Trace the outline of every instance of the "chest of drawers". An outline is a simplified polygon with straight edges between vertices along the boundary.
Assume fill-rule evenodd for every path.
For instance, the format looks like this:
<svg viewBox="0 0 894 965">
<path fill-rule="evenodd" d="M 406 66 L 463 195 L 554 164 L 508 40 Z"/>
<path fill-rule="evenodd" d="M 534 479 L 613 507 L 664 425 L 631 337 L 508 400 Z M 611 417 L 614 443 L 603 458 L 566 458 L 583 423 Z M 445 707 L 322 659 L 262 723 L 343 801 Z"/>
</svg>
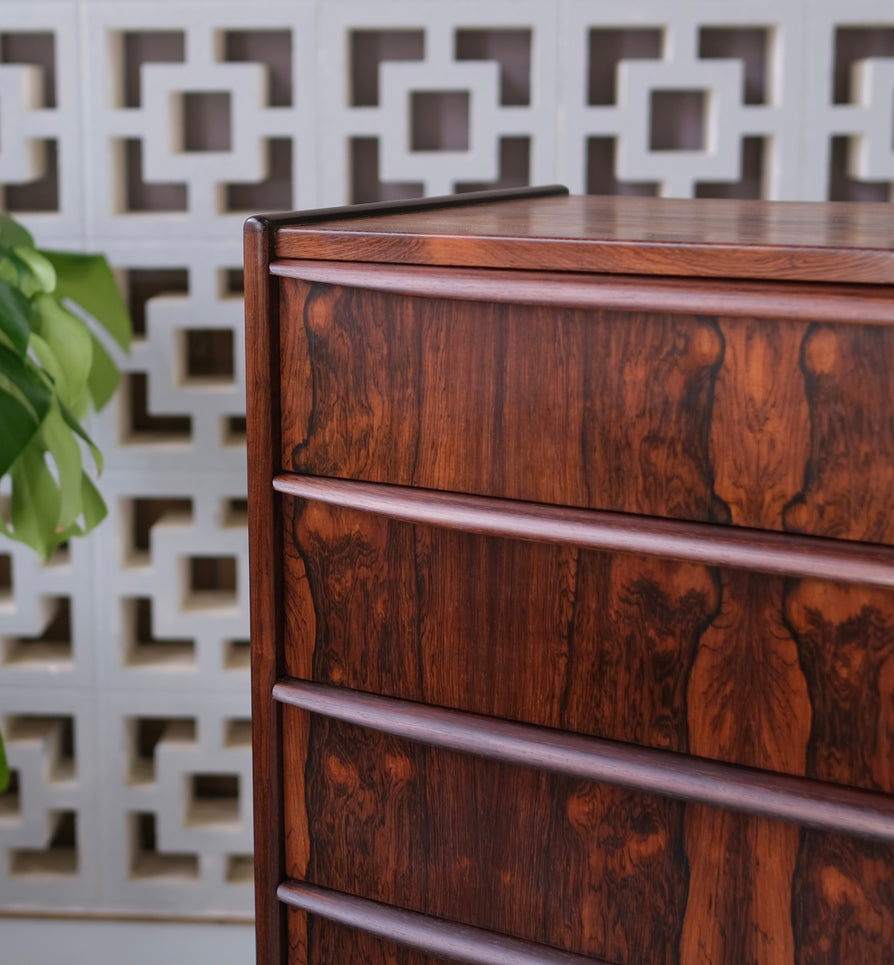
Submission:
<svg viewBox="0 0 894 965">
<path fill-rule="evenodd" d="M 262 965 L 406 965 L 609 962 L 619 965 L 861 965 L 894 962 L 894 223 L 888 206 L 779 204 L 569 197 L 559 188 L 251 219 L 246 226 L 246 301 L 258 941 Z"/>
</svg>

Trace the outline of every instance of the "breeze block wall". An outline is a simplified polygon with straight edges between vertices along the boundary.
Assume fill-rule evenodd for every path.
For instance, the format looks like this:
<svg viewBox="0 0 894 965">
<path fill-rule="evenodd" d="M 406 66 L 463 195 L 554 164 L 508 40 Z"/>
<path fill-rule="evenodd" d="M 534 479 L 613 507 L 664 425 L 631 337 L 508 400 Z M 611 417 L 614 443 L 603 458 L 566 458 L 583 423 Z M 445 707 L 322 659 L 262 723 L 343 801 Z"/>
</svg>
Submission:
<svg viewBox="0 0 894 965">
<path fill-rule="evenodd" d="M 488 187 L 563 182 L 576 192 L 731 198 L 892 201 L 894 180 L 894 9 L 889 0 L 680 0 L 474 0 L 256 0 L 252 4 L 198 0 L 4 0 L 0 5 L 0 205 L 26 223 L 44 247 L 103 250 L 116 268 L 134 314 L 136 338 L 116 400 L 90 426 L 108 461 L 101 483 L 111 516 L 90 540 L 73 543 L 42 567 L 24 547 L 0 543 L 0 719 L 14 776 L 11 792 L 0 798 L 0 909 L 248 918 L 252 914 L 250 733 L 240 224 L 251 213 L 447 193 Z"/>
</svg>

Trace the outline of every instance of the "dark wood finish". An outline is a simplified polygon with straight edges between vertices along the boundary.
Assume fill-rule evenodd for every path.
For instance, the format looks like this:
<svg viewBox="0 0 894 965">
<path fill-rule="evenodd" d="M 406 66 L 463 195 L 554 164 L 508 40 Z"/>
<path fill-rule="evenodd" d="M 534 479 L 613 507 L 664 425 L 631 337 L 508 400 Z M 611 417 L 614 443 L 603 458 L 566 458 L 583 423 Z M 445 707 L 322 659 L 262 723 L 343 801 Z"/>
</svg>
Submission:
<svg viewBox="0 0 894 965">
<path fill-rule="evenodd" d="M 894 486 L 878 486 L 877 480 L 894 479 L 894 410 L 890 372 L 894 370 L 894 327 L 781 322 L 775 318 L 738 318 L 599 309 L 581 310 L 410 297 L 283 279 L 280 284 L 283 327 L 282 371 L 291 391 L 283 401 L 283 466 L 296 472 L 722 524 L 735 516 L 737 525 L 883 543 L 894 541 Z M 718 307 L 705 297 L 705 314 Z"/>
<path fill-rule="evenodd" d="M 327 261 L 295 260 L 272 262 L 270 273 L 307 282 L 430 298 L 447 297 L 451 299 L 574 308 L 618 309 L 631 311 L 691 314 L 705 313 L 748 317 L 759 316 L 802 321 L 894 325 L 894 296 L 888 287 L 826 285 L 822 300 L 817 300 L 815 286 L 793 283 L 788 284 L 727 280 L 719 287 L 715 281 L 593 274 L 503 271 L 483 269 L 460 271 L 456 269 Z"/>
<path fill-rule="evenodd" d="M 668 752 L 578 736 L 531 725 L 514 723 L 308 682 L 291 680 L 278 683 L 273 690 L 274 699 L 304 710 L 421 743 L 599 783 L 617 785 L 747 813 L 894 843 L 894 798 L 830 784 L 715 763 Z"/>
<path fill-rule="evenodd" d="M 630 553 L 715 566 L 748 568 L 757 572 L 832 580 L 894 588 L 894 548 L 814 537 L 804 537 L 710 524 L 686 523 L 619 513 L 570 509 L 563 507 L 330 478 L 282 474 L 275 477 L 272 485 L 278 492 L 404 521 L 446 527 L 472 533 Z"/>
<path fill-rule="evenodd" d="M 592 959 L 560 952 L 473 928 L 389 907 L 380 903 L 353 897 L 298 881 L 290 881 L 278 887 L 278 895 L 281 901 L 303 910 L 425 952 L 438 955 L 448 960 L 476 965 L 609 965 Z"/>
<path fill-rule="evenodd" d="M 766 203 L 753 201 L 648 199 L 631 197 L 552 197 L 445 210 L 349 217 L 303 224 L 300 218 L 278 233 L 275 257 L 285 258 L 582 272 L 612 272 L 669 276 L 748 278 L 769 280 L 891 284 L 894 280 L 894 220 L 885 204 Z"/>
<path fill-rule="evenodd" d="M 375 514 L 291 500 L 286 505 L 284 650 L 290 676 L 484 715 L 649 746 L 757 768 L 893 792 L 892 776 L 884 767 L 886 690 L 880 675 L 892 629 L 893 592 L 837 582 L 788 579 L 736 569 L 718 571 L 702 565 L 587 550 L 572 546 L 491 538 L 441 526 L 410 525 Z M 844 743 L 880 758 L 842 782 L 835 768 Z M 827 664 L 815 668 L 818 632 L 831 639 L 821 646 Z M 305 657 L 311 628 L 315 645 L 309 674 Z"/>
<path fill-rule="evenodd" d="M 568 189 L 560 184 L 506 189 L 494 189 L 443 196 L 365 203 L 296 212 L 261 215 L 254 219 L 281 230 L 299 225 L 306 227 L 315 224 L 351 220 L 361 217 L 377 217 L 399 214 L 403 216 L 428 212 L 442 212 L 452 208 L 478 206 L 482 204 L 507 201 L 517 202 L 524 199 L 533 199 L 569 195 Z"/>
<path fill-rule="evenodd" d="M 618 965 L 894 965 L 894 585 L 894 224 L 886 207 L 567 198 L 548 188 L 543 197 L 498 195 L 291 216 L 250 225 L 249 352 L 250 446 L 253 631 L 259 854 L 258 904 L 263 965 L 438 965 L 451 960 L 450 936 L 471 927 L 497 937 Z M 422 926 L 433 921 L 446 946 L 395 942 L 399 920 Z"/>
<path fill-rule="evenodd" d="M 284 859 L 279 830 L 283 823 L 281 714 L 269 698 L 283 662 L 280 600 L 281 596 L 281 508 L 268 483 L 277 468 L 280 443 L 279 370 L 275 348 L 278 340 L 277 300 L 268 269 L 274 227 L 260 218 L 247 222 L 244 237 L 246 340 L 247 372 L 246 378 L 248 459 L 253 469 L 248 478 L 249 550 L 251 613 L 252 730 L 254 789 L 255 912 L 258 962 L 284 962 L 286 916 L 268 897 L 283 877 Z"/>
<path fill-rule="evenodd" d="M 724 962 L 783 961 L 781 951 L 806 937 L 794 930 L 790 911 L 793 901 L 804 902 L 811 884 L 785 869 L 787 845 L 798 845 L 797 827 L 610 786 L 566 778 L 431 748 L 319 717 L 312 728 L 307 798 L 314 849 L 303 879 L 332 890 L 613 962 L 699 962 L 699 937 L 718 932 L 720 945 L 712 960 Z M 850 860 L 833 880 L 853 893 L 882 897 L 858 912 L 876 916 L 876 932 L 887 929 L 891 913 L 884 903 L 884 877 L 876 873 L 894 858 L 892 846 L 814 831 L 800 860 L 821 866 L 830 851 Z M 839 942 L 858 915 L 845 907 L 836 918 L 810 924 L 826 944 Z M 328 961 L 318 936 L 308 935 L 308 960 Z M 721 852 L 691 847 L 712 835 Z M 882 961 L 875 946 L 876 957 L 836 956 L 839 961 Z M 817 890 L 828 900 L 836 895 L 819 881 Z M 763 851 L 769 844 L 781 849 L 771 860 Z M 873 950 L 871 936 L 863 939 L 863 950 Z"/>
</svg>

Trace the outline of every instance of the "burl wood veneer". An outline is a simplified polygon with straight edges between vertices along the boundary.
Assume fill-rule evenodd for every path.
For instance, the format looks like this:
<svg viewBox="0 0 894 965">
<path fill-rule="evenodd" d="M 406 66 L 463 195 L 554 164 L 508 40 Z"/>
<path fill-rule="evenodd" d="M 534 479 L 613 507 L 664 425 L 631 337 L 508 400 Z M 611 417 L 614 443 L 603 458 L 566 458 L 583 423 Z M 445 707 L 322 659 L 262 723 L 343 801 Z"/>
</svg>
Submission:
<svg viewBox="0 0 894 965">
<path fill-rule="evenodd" d="M 894 962 L 894 220 L 887 206 L 569 198 L 561 188 L 255 218 L 246 225 L 249 466 L 259 962 L 263 965 L 574 965 L 871 965 Z"/>
</svg>

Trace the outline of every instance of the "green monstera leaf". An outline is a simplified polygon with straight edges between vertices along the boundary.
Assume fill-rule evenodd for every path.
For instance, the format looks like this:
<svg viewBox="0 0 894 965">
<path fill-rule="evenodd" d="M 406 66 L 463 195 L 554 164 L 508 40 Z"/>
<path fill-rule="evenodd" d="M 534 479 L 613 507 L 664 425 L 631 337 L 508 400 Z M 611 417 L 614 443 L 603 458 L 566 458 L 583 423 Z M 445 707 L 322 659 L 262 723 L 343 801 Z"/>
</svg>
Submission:
<svg viewBox="0 0 894 965">
<path fill-rule="evenodd" d="M 0 533 L 30 546 L 44 559 L 71 537 L 88 533 L 106 514 L 104 503 L 90 475 L 101 471 L 101 455 L 81 423 L 91 409 L 100 409 L 111 399 L 121 376 L 103 341 L 108 336 L 125 350 L 131 345 L 132 323 L 108 263 L 102 255 L 46 251 L 36 248 L 29 232 L 8 215 L 0 213 L 0 478 L 9 476 L 10 497 L 0 503 Z"/>
<path fill-rule="evenodd" d="M 9 784 L 10 774 L 4 747 L 2 740 L 2 736 L 0 736 L 0 793 L 3 793 L 7 788 Z"/>
</svg>

